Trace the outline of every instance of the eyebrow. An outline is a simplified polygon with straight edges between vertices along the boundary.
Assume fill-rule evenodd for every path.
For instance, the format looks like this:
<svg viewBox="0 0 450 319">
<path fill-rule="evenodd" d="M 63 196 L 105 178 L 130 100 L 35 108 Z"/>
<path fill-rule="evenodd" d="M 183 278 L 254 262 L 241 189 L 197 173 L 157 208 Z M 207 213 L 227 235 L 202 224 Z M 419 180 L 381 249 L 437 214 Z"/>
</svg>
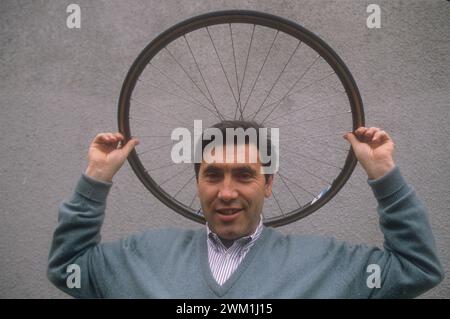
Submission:
<svg viewBox="0 0 450 319">
<path fill-rule="evenodd" d="M 242 166 L 244 167 L 240 167 L 232 169 L 232 173 L 248 173 L 254 176 L 255 176 L 257 172 L 252 167 L 248 166 Z M 219 167 L 214 165 L 209 165 L 203 172 L 203 174 L 209 173 L 213 173 L 221 172 L 224 170 Z"/>
<path fill-rule="evenodd" d="M 212 165 L 210 165 L 204 169 L 203 174 L 209 173 L 222 171 L 219 167 Z"/>
<path fill-rule="evenodd" d="M 256 175 L 256 171 L 252 168 L 249 166 L 244 166 L 246 167 L 241 167 L 231 170 L 235 173 L 248 173 L 254 176 Z"/>
</svg>

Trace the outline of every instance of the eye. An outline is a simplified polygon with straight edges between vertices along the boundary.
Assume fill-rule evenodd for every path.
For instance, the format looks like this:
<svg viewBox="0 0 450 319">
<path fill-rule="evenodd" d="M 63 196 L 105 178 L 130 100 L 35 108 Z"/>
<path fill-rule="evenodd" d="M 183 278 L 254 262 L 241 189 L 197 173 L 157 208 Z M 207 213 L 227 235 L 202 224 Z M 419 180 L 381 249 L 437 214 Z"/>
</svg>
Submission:
<svg viewBox="0 0 450 319">
<path fill-rule="evenodd" d="M 248 180 L 252 178 L 254 176 L 251 173 L 247 172 L 242 172 L 238 174 L 238 178 L 244 180 Z"/>
<path fill-rule="evenodd" d="M 205 172 L 204 175 L 206 179 L 211 180 L 217 180 L 221 178 L 221 174 L 217 172 Z"/>
</svg>

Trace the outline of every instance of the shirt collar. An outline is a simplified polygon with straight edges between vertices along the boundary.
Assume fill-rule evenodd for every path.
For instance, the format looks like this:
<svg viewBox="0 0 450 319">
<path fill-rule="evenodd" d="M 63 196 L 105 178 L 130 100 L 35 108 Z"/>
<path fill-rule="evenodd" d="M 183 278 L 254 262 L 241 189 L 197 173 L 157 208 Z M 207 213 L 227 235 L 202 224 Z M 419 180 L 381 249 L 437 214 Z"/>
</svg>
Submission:
<svg viewBox="0 0 450 319">
<path fill-rule="evenodd" d="M 239 238 L 235 240 L 232 246 L 236 243 L 243 247 L 257 240 L 257 239 L 261 233 L 263 228 L 263 219 L 262 214 L 258 225 L 256 229 L 252 234 Z M 225 247 L 221 241 L 218 235 L 211 230 L 208 225 L 208 223 L 206 223 L 207 235 L 209 242 L 211 242 L 217 250 L 220 247 Z"/>
</svg>

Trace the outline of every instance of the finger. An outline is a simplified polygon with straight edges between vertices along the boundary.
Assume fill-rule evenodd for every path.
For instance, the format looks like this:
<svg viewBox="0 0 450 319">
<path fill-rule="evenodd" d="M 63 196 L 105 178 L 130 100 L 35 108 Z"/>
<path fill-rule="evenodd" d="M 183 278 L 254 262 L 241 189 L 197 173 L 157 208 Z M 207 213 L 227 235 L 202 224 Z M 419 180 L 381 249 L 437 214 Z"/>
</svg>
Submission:
<svg viewBox="0 0 450 319">
<path fill-rule="evenodd" d="M 358 129 L 354 131 L 355 134 L 359 136 L 359 135 L 363 135 L 367 130 L 367 128 L 365 127 L 359 127 Z"/>
<path fill-rule="evenodd" d="M 361 143 L 358 139 L 354 133 L 350 132 L 344 135 L 344 138 L 348 141 L 349 141 L 353 148 L 355 148 Z"/>
<path fill-rule="evenodd" d="M 100 139 L 104 140 L 105 141 L 109 141 L 111 139 L 112 133 L 107 132 L 99 134 Z"/>
<path fill-rule="evenodd" d="M 373 136 L 376 132 L 380 130 L 379 128 L 374 127 L 370 127 L 364 134 L 365 137 L 369 139 L 372 139 Z"/>
<path fill-rule="evenodd" d="M 366 138 L 366 134 L 369 129 L 370 128 L 364 127 L 361 128 L 357 128 L 359 129 L 354 132 L 354 133 L 357 138 L 361 141 L 365 140 Z"/>
<path fill-rule="evenodd" d="M 122 150 L 128 155 L 133 150 L 135 146 L 139 144 L 139 140 L 135 139 L 130 139 L 122 148 Z"/>
<path fill-rule="evenodd" d="M 116 141 L 116 138 L 114 134 L 112 133 L 107 133 L 107 136 L 108 140 L 112 141 Z"/>
<path fill-rule="evenodd" d="M 366 138 L 366 133 L 368 132 L 369 128 L 365 127 L 361 127 L 354 131 L 354 134 L 356 138 L 357 138 L 359 142 L 367 142 L 368 140 L 367 136 Z"/>
<path fill-rule="evenodd" d="M 372 140 L 374 142 L 383 142 L 390 139 L 389 135 L 383 130 L 379 130 L 381 131 L 376 132 L 373 137 Z"/>
<path fill-rule="evenodd" d="M 94 140 L 94 143 L 110 145 L 112 146 L 116 144 L 114 143 L 117 143 L 117 139 L 114 135 L 113 133 L 105 132 L 107 133 L 102 133 L 98 134 Z"/>
<path fill-rule="evenodd" d="M 123 140 L 124 138 L 124 136 L 120 133 L 118 132 L 113 135 L 120 140 Z"/>
<path fill-rule="evenodd" d="M 116 147 L 118 146 L 121 140 L 123 140 L 123 139 L 122 135 L 117 135 L 117 133 L 107 133 L 107 136 L 108 142 Z"/>
<path fill-rule="evenodd" d="M 115 139 L 116 137 L 117 146 L 118 148 L 122 148 L 123 143 L 124 139 L 124 137 L 121 133 L 117 132 L 118 133 L 114 133 Z"/>
<path fill-rule="evenodd" d="M 93 142 L 99 143 L 103 143 L 108 141 L 108 139 L 107 134 L 109 133 L 100 133 L 95 136 L 97 137 L 95 137 Z"/>
</svg>

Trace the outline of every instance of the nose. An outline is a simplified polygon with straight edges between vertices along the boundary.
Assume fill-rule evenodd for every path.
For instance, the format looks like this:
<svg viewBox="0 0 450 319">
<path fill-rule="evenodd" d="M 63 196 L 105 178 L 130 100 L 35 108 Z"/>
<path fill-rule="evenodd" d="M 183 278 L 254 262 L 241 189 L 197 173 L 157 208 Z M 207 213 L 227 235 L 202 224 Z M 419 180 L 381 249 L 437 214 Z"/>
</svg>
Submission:
<svg viewBox="0 0 450 319">
<path fill-rule="evenodd" d="M 222 200 L 227 202 L 235 199 L 238 197 L 238 193 L 234 186 L 233 185 L 233 181 L 232 183 L 231 178 L 225 178 L 223 182 L 220 187 L 218 194 L 218 198 Z"/>
</svg>

